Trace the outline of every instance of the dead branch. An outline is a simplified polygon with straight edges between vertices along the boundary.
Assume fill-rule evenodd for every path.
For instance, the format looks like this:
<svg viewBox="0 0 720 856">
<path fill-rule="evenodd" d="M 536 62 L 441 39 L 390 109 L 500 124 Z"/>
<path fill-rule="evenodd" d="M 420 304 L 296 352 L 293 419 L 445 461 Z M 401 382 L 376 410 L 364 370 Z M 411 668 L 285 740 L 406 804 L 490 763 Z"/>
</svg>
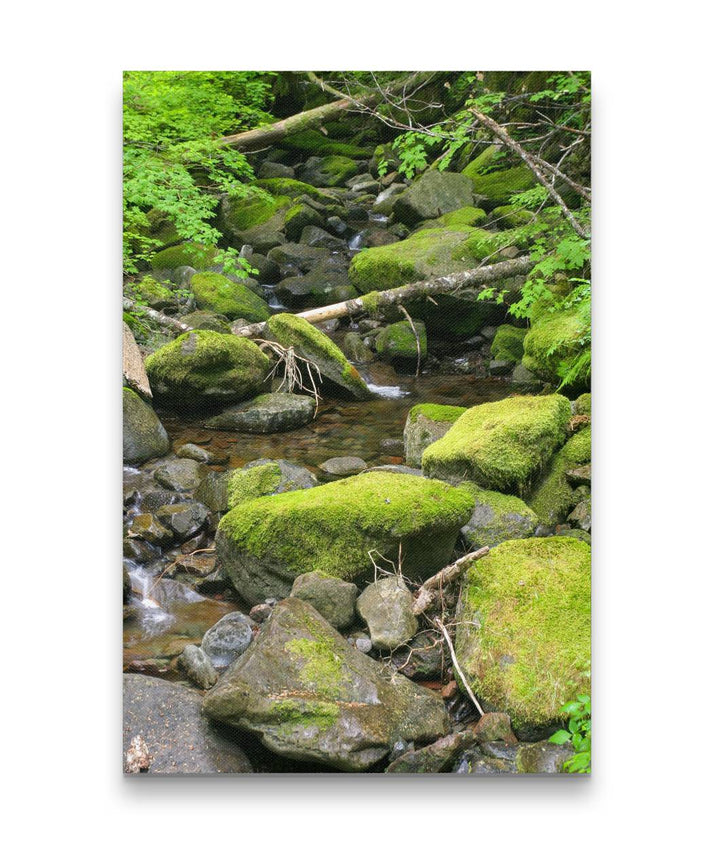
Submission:
<svg viewBox="0 0 720 856">
<path fill-rule="evenodd" d="M 442 588 L 458 578 L 470 564 L 489 553 L 490 548 L 485 546 L 460 558 L 455 562 L 447 566 L 424 582 L 418 591 L 413 607 L 413 611 L 416 616 L 425 612 L 433 606 Z"/>
<path fill-rule="evenodd" d="M 123 296 L 123 309 L 126 311 L 139 311 L 144 313 L 151 319 L 162 326 L 172 328 L 183 332 L 187 332 L 193 329 L 191 326 L 151 308 L 146 306 L 142 306 L 136 303 L 129 298 Z"/>
<path fill-rule="evenodd" d="M 484 712 L 479 702 L 471 688 L 458 662 L 452 641 L 445 627 L 438 617 L 433 622 L 441 631 L 448 645 L 452 661 L 458 676 L 461 680 L 468 694 L 481 716 L 484 716 Z"/>
</svg>

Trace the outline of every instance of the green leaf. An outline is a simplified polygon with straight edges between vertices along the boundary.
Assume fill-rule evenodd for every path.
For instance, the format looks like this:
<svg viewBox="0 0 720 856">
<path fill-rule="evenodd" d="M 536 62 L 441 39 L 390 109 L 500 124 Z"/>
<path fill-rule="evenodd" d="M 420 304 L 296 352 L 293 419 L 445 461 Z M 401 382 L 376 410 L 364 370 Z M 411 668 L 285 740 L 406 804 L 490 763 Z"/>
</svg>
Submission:
<svg viewBox="0 0 720 856">
<path fill-rule="evenodd" d="M 561 728 L 548 738 L 548 742 L 556 744 L 561 745 L 569 741 L 572 735 L 567 731 Z"/>
</svg>

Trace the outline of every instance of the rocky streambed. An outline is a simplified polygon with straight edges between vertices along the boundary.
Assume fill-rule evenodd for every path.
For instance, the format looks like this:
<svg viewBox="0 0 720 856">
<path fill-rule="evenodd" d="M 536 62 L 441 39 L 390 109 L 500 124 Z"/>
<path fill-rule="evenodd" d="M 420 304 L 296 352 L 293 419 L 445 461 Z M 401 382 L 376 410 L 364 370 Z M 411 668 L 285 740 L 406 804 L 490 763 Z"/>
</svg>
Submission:
<svg viewBox="0 0 720 856">
<path fill-rule="evenodd" d="M 309 157 L 290 143 L 256 164 L 258 197 L 222 198 L 219 221 L 228 246 L 238 248 L 259 273 L 243 282 L 218 270 L 212 249 L 178 243 L 158 213 L 155 233 L 168 239 L 145 274 L 126 284 L 128 294 L 193 328 L 184 333 L 128 316 L 124 372 L 124 746 L 126 771 L 162 774 L 294 771 L 494 774 L 560 772 L 571 751 L 546 740 L 562 722 L 561 705 L 589 689 L 590 569 L 590 395 L 557 395 L 525 329 L 514 325 L 497 304 L 461 294 L 408 306 L 409 316 L 343 318 L 314 327 L 291 313 L 439 273 L 475 266 L 492 235 L 514 229 L 499 212 L 504 198 L 483 196 L 481 175 L 428 172 L 412 184 L 377 169 L 387 149 Z M 486 546 L 492 549 L 444 586 L 427 610 L 415 611 L 417 593 L 425 581 L 464 554 Z M 266 326 L 254 341 L 233 335 L 232 328 L 261 321 Z"/>
</svg>

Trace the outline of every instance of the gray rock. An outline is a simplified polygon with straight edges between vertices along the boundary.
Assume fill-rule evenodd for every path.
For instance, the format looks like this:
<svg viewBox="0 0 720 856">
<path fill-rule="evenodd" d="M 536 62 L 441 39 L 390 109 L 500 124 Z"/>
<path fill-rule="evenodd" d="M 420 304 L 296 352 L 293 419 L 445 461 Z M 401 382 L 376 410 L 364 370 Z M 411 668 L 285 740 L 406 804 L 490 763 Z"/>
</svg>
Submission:
<svg viewBox="0 0 720 856">
<path fill-rule="evenodd" d="M 223 512 L 228 510 L 228 484 L 231 472 L 217 472 L 211 471 L 205 475 L 194 494 L 195 498 L 209 508 L 210 512 Z"/>
<path fill-rule="evenodd" d="M 285 460 L 258 459 L 247 464 L 242 468 L 232 471 L 228 485 L 228 508 L 233 508 L 237 505 L 250 499 L 314 487 L 318 484 L 316 477 L 308 469 Z"/>
<path fill-rule="evenodd" d="M 171 461 L 155 469 L 154 476 L 156 481 L 164 487 L 174 491 L 187 492 L 195 490 L 200 484 L 204 472 L 203 468 L 198 462 L 187 459 L 179 459 Z"/>
<path fill-rule="evenodd" d="M 361 458 L 354 456 L 343 456 L 329 459 L 321 463 L 319 467 L 322 471 L 331 475 L 342 477 L 355 475 L 367 469 L 367 463 Z"/>
<path fill-rule="evenodd" d="M 328 233 L 323 229 L 316 225 L 307 225 L 302 230 L 300 238 L 300 242 L 312 247 L 323 247 L 332 250 L 339 250 L 343 251 L 347 249 L 347 245 L 345 241 Z"/>
<path fill-rule="evenodd" d="M 127 534 L 130 539 L 141 539 L 155 545 L 167 545 L 173 541 L 173 533 L 159 522 L 155 516 L 149 513 L 144 513 L 136 516 L 128 529 Z"/>
<path fill-rule="evenodd" d="M 473 747 L 461 754 L 453 769 L 453 773 L 469 775 L 496 775 L 511 774 L 517 772 L 513 762 L 508 761 L 485 756 L 479 748 Z"/>
<path fill-rule="evenodd" d="M 303 181 L 317 187 L 334 187 L 341 186 L 349 177 L 358 173 L 359 168 L 358 163 L 347 157 L 335 155 L 330 155 L 323 157 L 311 157 L 307 159 L 302 167 L 299 178 Z"/>
<path fill-rule="evenodd" d="M 162 506 L 157 511 L 157 517 L 163 525 L 169 528 L 183 541 L 187 540 L 203 529 L 208 520 L 208 509 L 200 503 L 180 503 Z"/>
<path fill-rule="evenodd" d="M 445 436 L 459 416 L 464 412 L 466 408 L 456 407 L 441 407 L 425 404 L 420 404 L 411 409 L 406 420 L 403 434 L 405 451 L 405 457 L 408 467 L 421 467 L 423 453 L 428 446 Z"/>
<path fill-rule="evenodd" d="M 470 547 L 477 549 L 484 546 L 493 547 L 504 541 L 532 537 L 538 525 L 538 515 L 518 497 L 478 488 L 474 483 L 466 482 L 462 485 L 473 494 L 476 500 L 475 508 L 469 522 L 461 530 L 463 537 Z"/>
<path fill-rule="evenodd" d="M 472 746 L 475 740 L 471 732 L 464 731 L 450 734 L 425 747 L 407 752 L 392 762 L 386 769 L 386 773 L 405 774 L 415 773 L 426 774 L 449 772 L 460 753 Z"/>
<path fill-rule="evenodd" d="M 591 509 L 591 501 L 589 497 L 579 502 L 567 517 L 568 522 L 587 532 L 591 531 L 592 522 Z"/>
<path fill-rule="evenodd" d="M 378 663 L 350 646 L 309 604 L 294 597 L 279 602 L 250 647 L 207 694 L 202 708 L 209 717 L 260 734 L 264 744 L 276 754 L 302 760 L 321 762 L 341 770 L 361 772 L 386 757 L 397 740 L 431 742 L 449 731 L 449 719 L 440 698 L 400 676 L 389 677 Z"/>
<path fill-rule="evenodd" d="M 295 579 L 291 592 L 291 597 L 296 597 L 309 603 L 319 612 L 328 623 L 337 629 L 343 629 L 353 624 L 355 617 L 355 606 L 358 595 L 358 587 L 353 583 L 348 582 L 316 572 L 310 572 L 299 576 Z"/>
<path fill-rule="evenodd" d="M 169 450 L 170 443 L 167 433 L 153 409 L 134 391 L 126 387 L 123 390 L 123 459 L 126 464 L 140 464 L 152 458 L 164 456 Z"/>
<path fill-rule="evenodd" d="M 305 274 L 320 262 L 328 258 L 330 251 L 324 248 L 316 247 L 309 247 L 302 244 L 292 243 L 285 243 L 272 249 L 268 252 L 267 257 L 278 266 L 281 272 L 288 270 L 287 276 L 293 268 Z"/>
<path fill-rule="evenodd" d="M 294 178 L 295 174 L 294 168 L 290 166 L 270 161 L 264 161 L 259 168 L 257 175 L 259 179 L 276 178 Z"/>
<path fill-rule="evenodd" d="M 153 398 L 142 355 L 132 332 L 127 324 L 123 321 L 123 343 L 122 347 L 123 359 L 123 384 L 147 399 Z"/>
<path fill-rule="evenodd" d="M 261 395 L 251 400 L 231 407 L 203 422 L 206 427 L 223 430 L 238 431 L 256 434 L 264 434 L 292 430 L 306 424 L 312 420 L 315 412 L 315 401 L 311 396 L 275 392 Z"/>
<path fill-rule="evenodd" d="M 500 712 L 486 712 L 474 726 L 473 731 L 479 743 L 496 742 L 502 742 L 510 745 L 518 743 L 516 736 L 512 730 L 510 719 L 506 713 Z"/>
<path fill-rule="evenodd" d="M 424 220 L 433 219 L 460 208 L 473 205 L 473 185 L 470 177 L 457 173 L 445 172 L 429 169 L 394 201 L 393 211 L 398 220 L 411 227 Z"/>
<path fill-rule="evenodd" d="M 519 745 L 516 757 L 517 769 L 519 773 L 540 774 L 549 774 L 564 773 L 564 763 L 573 756 L 573 750 L 565 745 L 560 746 L 545 741 L 534 743 L 525 743 Z"/>
<path fill-rule="evenodd" d="M 300 236 L 309 228 L 319 228 L 324 222 L 322 215 L 318 211 L 306 204 L 300 203 L 291 208 L 286 216 L 285 227 L 285 232 L 289 240 L 294 241 L 298 241 L 303 244 L 308 243 Z M 312 246 L 320 246 L 320 244 L 316 244 Z"/>
<path fill-rule="evenodd" d="M 224 616 L 206 632 L 202 639 L 201 648 L 209 658 L 213 666 L 217 668 L 225 668 L 247 649 L 253 639 L 253 622 L 249 617 L 240 612 L 233 612 Z"/>
<path fill-rule="evenodd" d="M 391 650 L 410 640 L 418 630 L 417 618 L 413 614 L 413 598 L 402 579 L 394 575 L 379 580 L 369 585 L 360 595 L 357 602 L 357 611 L 366 623 L 368 627 L 373 646 L 381 650 Z"/>
<path fill-rule="evenodd" d="M 407 189 L 406 185 L 401 183 L 394 183 L 380 193 L 377 197 L 372 209 L 374 214 L 391 215 L 397 197 L 405 192 Z"/>
<path fill-rule="evenodd" d="M 177 457 L 191 459 L 200 463 L 211 464 L 218 464 L 227 463 L 228 456 L 218 455 L 207 449 L 192 443 L 185 443 L 176 450 Z"/>
<path fill-rule="evenodd" d="M 252 773 L 252 767 L 242 748 L 242 736 L 235 741 L 220 735 L 201 713 L 202 693 L 158 678 L 135 674 L 123 675 L 123 758 L 127 752 L 133 739 L 139 735 L 145 742 L 152 758 L 147 775 L 239 773 Z"/>
<path fill-rule="evenodd" d="M 346 223 L 339 217 L 335 215 L 333 215 L 327 218 L 327 224 L 337 235 L 341 235 L 346 233 L 348 228 Z"/>
<path fill-rule="evenodd" d="M 188 676 L 190 680 L 202 689 L 208 689 L 214 685 L 217 681 L 218 675 L 207 654 L 200 648 L 194 645 L 186 645 L 178 659 L 178 664 Z"/>
<path fill-rule="evenodd" d="M 447 648 L 438 632 L 423 631 L 412 638 L 408 644 L 401 647 L 394 652 L 392 658 L 393 665 L 403 674 L 407 677 L 414 680 L 434 680 L 440 678 L 443 671 L 451 662 Z"/>
</svg>

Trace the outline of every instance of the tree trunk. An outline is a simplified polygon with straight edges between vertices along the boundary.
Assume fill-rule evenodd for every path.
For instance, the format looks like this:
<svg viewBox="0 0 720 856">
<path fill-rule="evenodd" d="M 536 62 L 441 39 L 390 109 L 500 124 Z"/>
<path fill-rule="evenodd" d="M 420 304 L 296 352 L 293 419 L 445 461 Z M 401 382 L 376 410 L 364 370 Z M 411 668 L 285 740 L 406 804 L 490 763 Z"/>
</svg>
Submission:
<svg viewBox="0 0 720 856">
<path fill-rule="evenodd" d="M 337 318 L 386 309 L 408 300 L 456 291 L 462 288 L 475 286 L 529 272 L 535 264 L 528 255 L 514 259 L 457 273 L 417 282 L 380 292 L 375 292 L 343 302 L 298 313 L 297 317 L 305 318 L 309 323 L 318 323 Z M 259 336 L 265 331 L 265 321 L 254 324 L 233 327 L 233 332 L 237 335 L 245 337 Z"/>
</svg>

